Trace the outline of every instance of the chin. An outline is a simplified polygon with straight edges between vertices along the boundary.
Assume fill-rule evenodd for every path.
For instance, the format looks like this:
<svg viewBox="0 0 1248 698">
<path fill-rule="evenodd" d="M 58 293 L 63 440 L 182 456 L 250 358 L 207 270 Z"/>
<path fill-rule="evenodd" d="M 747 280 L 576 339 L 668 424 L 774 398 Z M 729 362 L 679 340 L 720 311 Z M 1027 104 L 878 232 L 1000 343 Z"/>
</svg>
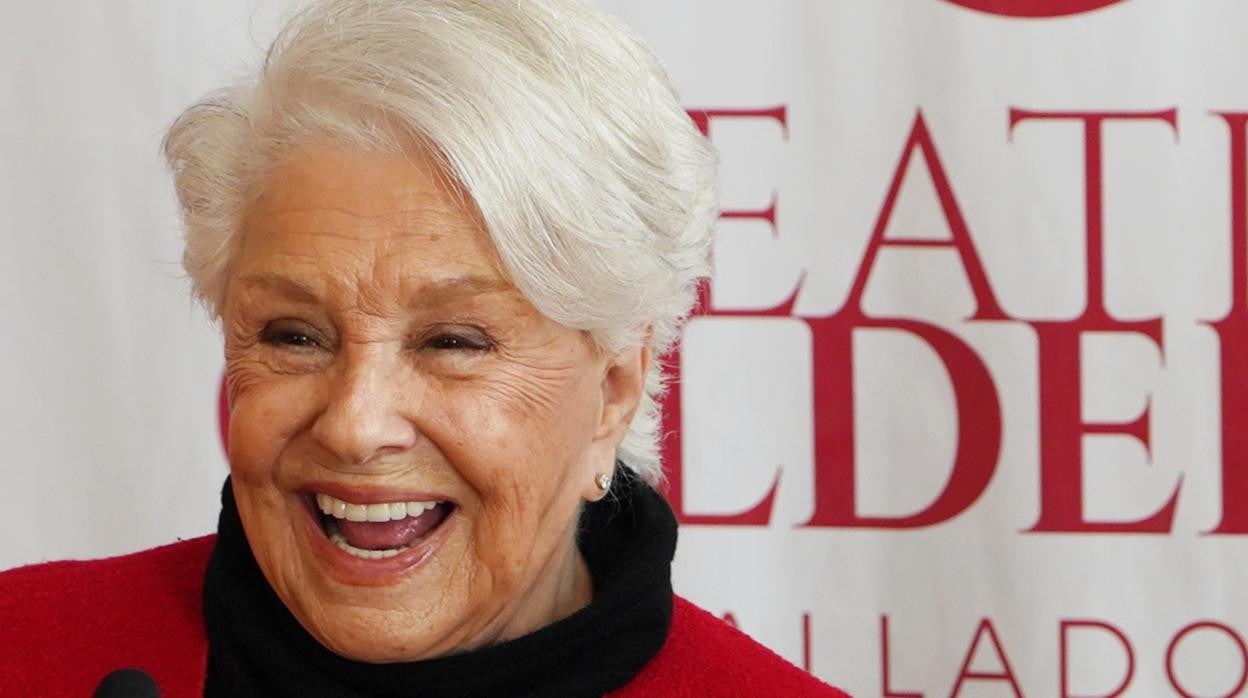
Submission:
<svg viewBox="0 0 1248 698">
<path fill-rule="evenodd" d="M 428 659 L 465 650 L 464 583 L 474 575 L 460 564 L 468 557 L 464 547 L 469 537 L 469 520 L 457 506 L 448 506 L 438 524 L 398 554 L 377 558 L 363 558 L 347 551 L 333 541 L 334 525 L 301 495 L 293 526 L 294 536 L 287 536 L 289 551 L 266 550 L 272 565 L 260 563 L 281 600 L 305 629 L 326 648 L 347 659 L 370 663 L 393 663 Z"/>
<path fill-rule="evenodd" d="M 394 663 L 415 661 L 435 657 L 433 648 L 419 638 L 414 638 L 408 633 L 401 637 L 393 637 L 385 631 L 389 627 L 399 627 L 393 614 L 382 611 L 374 612 L 362 612 L 357 609 L 341 609 L 336 612 L 340 614 L 330 626 L 319 630 L 309 629 L 310 634 L 325 647 L 338 655 L 354 661 L 370 663 Z"/>
</svg>

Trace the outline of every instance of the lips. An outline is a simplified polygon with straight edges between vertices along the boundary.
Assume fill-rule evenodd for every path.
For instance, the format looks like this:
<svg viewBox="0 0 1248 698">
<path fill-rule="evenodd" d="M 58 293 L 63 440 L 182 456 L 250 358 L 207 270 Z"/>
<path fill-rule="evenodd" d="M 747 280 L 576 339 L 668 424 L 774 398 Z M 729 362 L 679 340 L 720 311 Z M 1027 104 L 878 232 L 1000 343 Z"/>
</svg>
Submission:
<svg viewBox="0 0 1248 698">
<path fill-rule="evenodd" d="M 401 499 L 395 496 L 393 501 L 381 501 L 373 494 L 341 494 L 337 496 L 321 491 L 310 493 L 307 499 L 325 537 L 338 550 L 359 560 L 379 561 L 397 557 L 422 546 L 453 512 L 456 506 L 450 501 L 432 498 Z"/>
</svg>

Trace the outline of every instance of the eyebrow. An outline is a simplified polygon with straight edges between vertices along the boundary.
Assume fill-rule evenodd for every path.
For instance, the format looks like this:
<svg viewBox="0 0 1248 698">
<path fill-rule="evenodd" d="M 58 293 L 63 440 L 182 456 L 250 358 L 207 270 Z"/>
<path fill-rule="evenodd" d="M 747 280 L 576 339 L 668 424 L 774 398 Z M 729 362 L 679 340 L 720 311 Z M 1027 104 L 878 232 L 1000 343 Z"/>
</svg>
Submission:
<svg viewBox="0 0 1248 698">
<path fill-rule="evenodd" d="M 442 303 L 464 295 L 479 295 L 512 291 L 512 285 L 500 278 L 482 275 L 465 275 L 445 278 L 422 284 L 412 292 L 407 300 L 409 305 Z M 263 272 L 239 276 L 240 283 L 269 289 L 295 301 L 314 303 L 320 302 L 321 295 L 316 288 L 300 280 L 272 272 Z"/>
<path fill-rule="evenodd" d="M 308 302 L 315 302 L 319 300 L 319 295 L 309 286 L 300 281 L 275 273 L 266 272 L 239 276 L 240 283 L 250 286 L 255 286 L 274 291 L 293 300 Z"/>
</svg>

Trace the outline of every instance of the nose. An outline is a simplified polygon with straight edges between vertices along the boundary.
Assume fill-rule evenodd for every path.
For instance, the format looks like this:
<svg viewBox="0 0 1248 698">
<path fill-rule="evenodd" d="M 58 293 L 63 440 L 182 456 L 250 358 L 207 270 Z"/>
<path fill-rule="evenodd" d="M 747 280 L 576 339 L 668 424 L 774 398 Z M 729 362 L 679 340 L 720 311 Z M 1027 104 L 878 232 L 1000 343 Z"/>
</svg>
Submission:
<svg viewBox="0 0 1248 698">
<path fill-rule="evenodd" d="M 413 406 L 413 386 L 400 375 L 401 367 L 397 366 L 397 357 L 386 357 L 380 347 L 372 347 L 353 356 L 332 375 L 329 401 L 312 426 L 311 434 L 320 446 L 332 454 L 342 467 L 357 468 L 371 465 L 384 456 L 403 452 L 413 447 L 418 438 L 417 428 L 405 415 Z"/>
</svg>

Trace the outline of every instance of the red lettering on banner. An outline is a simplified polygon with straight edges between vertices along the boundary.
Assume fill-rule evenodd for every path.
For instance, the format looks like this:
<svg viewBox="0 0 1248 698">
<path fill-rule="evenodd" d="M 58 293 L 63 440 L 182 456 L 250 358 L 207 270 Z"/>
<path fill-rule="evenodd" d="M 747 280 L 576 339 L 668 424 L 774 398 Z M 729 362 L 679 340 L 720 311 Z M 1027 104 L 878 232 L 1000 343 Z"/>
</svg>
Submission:
<svg viewBox="0 0 1248 698">
<path fill-rule="evenodd" d="M 780 124 L 786 137 L 788 132 L 787 111 L 787 104 L 761 108 L 730 108 L 688 109 L 687 112 L 693 122 L 703 135 L 709 138 L 712 121 L 718 118 L 738 118 L 757 119 L 761 118 L 773 120 Z"/>
<path fill-rule="evenodd" d="M 1031 111 L 1011 107 L 1009 113 L 1009 128 L 1011 136 L 1018 123 L 1030 120 L 1082 121 L 1084 128 L 1084 196 L 1085 218 L 1086 291 L 1087 303 L 1084 314 L 1080 319 L 1099 324 L 1112 325 L 1117 322 L 1107 313 L 1104 303 L 1104 256 L 1103 233 L 1104 227 L 1103 204 L 1103 154 L 1102 139 L 1104 122 L 1124 120 L 1145 121 L 1160 121 L 1168 124 L 1177 136 L 1177 113 L 1175 109 L 1139 112 L 1061 112 Z"/>
<path fill-rule="evenodd" d="M 924 694 L 920 692 L 895 692 L 891 687 L 890 653 L 889 646 L 889 615 L 881 615 L 880 619 L 881 637 L 881 698 L 923 698 Z"/>
<path fill-rule="evenodd" d="M 775 121 L 780 125 L 784 139 L 788 139 L 788 127 L 787 104 L 756 109 L 713 109 L 689 110 L 688 114 L 704 136 L 710 138 L 710 131 L 713 120 L 722 118 L 749 119 L 765 119 Z M 758 220 L 765 221 L 771 229 L 773 237 L 779 234 L 776 225 L 776 211 L 778 203 L 778 195 L 773 190 L 768 207 L 763 209 L 727 209 L 720 212 L 719 217 L 723 219 L 738 220 Z"/>
<path fill-rule="evenodd" d="M 1222 516 L 1218 526 L 1209 532 L 1213 534 L 1248 534 L 1248 431 L 1241 426 L 1248 423 L 1248 163 L 1247 112 L 1214 112 L 1226 122 L 1229 131 L 1231 251 L 1231 303 L 1229 313 L 1219 321 L 1207 323 L 1219 336 L 1221 379 Z"/>
<path fill-rule="evenodd" d="M 1012 321 L 997 300 L 921 109 L 915 117 L 843 307 L 831 316 L 799 318 L 811 329 L 813 361 L 814 443 L 814 510 L 804 527 L 918 528 L 939 524 L 969 509 L 986 490 L 998 464 L 1001 441 L 1001 407 L 993 378 L 974 349 L 949 330 L 916 319 L 867 316 L 861 304 L 880 250 L 886 247 L 952 248 L 958 255 L 976 306 L 969 321 Z M 1122 435 L 1137 439 L 1151 458 L 1151 398 L 1136 416 L 1123 422 L 1085 420 L 1082 413 L 1082 338 L 1089 333 L 1134 334 L 1151 341 L 1164 358 L 1162 318 L 1122 321 L 1110 315 L 1105 304 L 1104 262 L 1103 131 L 1109 121 L 1161 122 L 1177 135 L 1177 110 L 1078 112 L 1033 111 L 1010 108 L 1009 135 L 1024 121 L 1073 121 L 1083 125 L 1086 305 L 1080 316 L 1068 321 L 1028 320 L 1038 339 L 1040 412 L 1040 513 L 1030 532 L 1097 533 L 1169 533 L 1184 479 L 1180 475 L 1166 500 L 1148 515 L 1125 521 L 1087 521 L 1084 512 L 1082 444 L 1085 436 Z M 902 516 L 869 516 L 858 513 L 855 491 L 853 388 L 853 339 L 855 331 L 900 330 L 926 343 L 940 359 L 953 386 L 958 427 L 955 455 L 948 480 L 926 509 Z M 1226 425 L 1248 422 L 1248 199 L 1245 166 L 1245 136 L 1248 114 L 1218 113 L 1231 128 L 1235 301 L 1227 318 L 1211 324 L 1220 336 L 1223 356 L 1223 518 L 1213 533 L 1248 533 L 1248 436 Z M 765 525 L 770 522 L 781 475 L 779 465 L 768 489 L 747 510 L 731 514 L 690 514 L 684 510 L 680 384 L 675 380 L 666 400 L 664 459 L 668 466 L 668 495 L 683 522 L 719 525 Z M 885 235 L 912 159 L 922 156 L 951 236 L 946 241 Z M 707 135 L 716 118 L 775 120 L 787 138 L 788 110 L 782 105 L 767 108 L 690 110 L 691 119 Z M 804 280 L 800 276 L 790 296 L 776 307 L 751 311 L 716 309 L 706 287 L 695 315 L 730 317 L 790 317 Z M 765 209 L 724 211 L 722 217 L 766 221 L 775 236 L 778 199 L 774 191 Z M 680 354 L 669 357 L 679 373 Z"/>
<path fill-rule="evenodd" d="M 970 346 L 945 329 L 918 320 L 867 317 L 861 309 L 862 295 L 880 248 L 887 246 L 952 247 L 958 252 L 978 307 L 970 320 L 1008 320 L 993 293 L 921 112 L 917 113 L 847 301 L 839 312 L 823 318 L 804 318 L 812 332 L 815 433 L 815 511 L 803 527 L 915 528 L 939 524 L 968 509 L 986 489 L 995 469 L 1000 450 L 1001 419 L 998 395 L 986 366 Z M 861 517 L 857 512 L 855 493 L 852 332 L 872 329 L 901 330 L 921 339 L 936 352 L 948 372 L 954 391 L 959 427 L 954 463 L 946 486 L 926 509 L 905 517 Z M 912 155 L 918 150 L 924 156 L 951 233 L 951 240 L 885 239 L 884 235 Z M 769 522 L 780 475 L 776 475 L 769 490 L 753 508 L 735 515 L 689 515 L 683 508 L 682 443 L 680 432 L 681 399 L 679 381 L 672 381 L 664 406 L 665 432 L 664 459 L 668 466 L 667 494 L 678 516 L 683 522 L 725 525 L 764 525 Z M 779 306 L 750 312 L 713 309 L 705 286 L 695 315 L 734 317 L 791 317 L 801 279 L 796 288 Z M 781 110 L 733 111 L 727 115 L 783 119 L 785 111 Z M 736 216 L 763 218 L 774 224 L 774 208 Z M 667 360 L 679 370 L 680 354 L 675 352 Z M 974 439 L 962 433 L 969 424 L 975 424 Z M 703 110 L 690 113 L 717 115 L 727 110 Z M 709 117 L 695 117 L 695 123 L 709 126 Z"/>
<path fill-rule="evenodd" d="M 1109 693 L 1095 698 L 1116 698 L 1124 693 L 1132 681 L 1135 667 L 1135 660 L 1133 648 L 1127 637 L 1117 628 L 1103 621 L 1091 620 L 1061 620 L 1059 626 L 1059 669 L 1061 698 L 1076 698 L 1070 694 L 1068 668 L 1068 630 L 1074 628 L 1105 630 L 1116 637 L 1126 652 L 1127 664 L 1126 674 L 1115 689 Z M 1090 696 L 1081 696 L 1077 698 L 1094 698 Z"/>
<path fill-rule="evenodd" d="M 1134 333 L 1150 338 L 1162 352 L 1162 320 L 1120 321 L 1109 315 L 1104 304 L 1104 242 L 1102 136 L 1105 121 L 1148 120 L 1165 122 L 1177 134 L 1176 109 L 1147 112 L 1042 112 L 1010 108 L 1009 131 L 1025 120 L 1075 120 L 1083 123 L 1086 284 L 1086 306 L 1081 316 L 1069 322 L 1030 321 L 1038 337 L 1040 400 L 1040 517 L 1030 532 L 1101 533 L 1161 533 L 1170 531 L 1182 480 L 1181 476 L 1167 502 L 1151 515 L 1135 521 L 1089 522 L 1083 514 L 1082 441 L 1085 434 L 1119 434 L 1135 437 L 1150 454 L 1149 423 L 1151 411 L 1148 402 L 1137 418 L 1125 423 L 1084 422 L 1081 412 L 1081 337 L 1086 333 Z"/>
<path fill-rule="evenodd" d="M 663 490 L 675 515 L 681 522 L 686 524 L 756 526 L 766 525 L 770 522 L 775 496 L 780 482 L 781 472 L 779 467 L 769 488 L 757 504 L 745 511 L 737 514 L 690 514 L 685 510 L 683 491 L 683 440 L 681 422 L 683 414 L 680 378 L 681 352 L 678 346 L 663 359 L 672 372 L 662 404 L 662 432 L 665 436 L 661 445 L 664 470 L 667 476 L 663 484 Z M 709 287 L 704 282 L 699 290 L 699 300 L 693 315 L 720 314 L 708 312 Z M 790 315 L 791 301 L 787 305 L 783 305 L 771 310 L 776 314 Z M 748 315 L 765 315 L 770 313 L 765 310 Z"/>
<path fill-rule="evenodd" d="M 918 247 L 953 248 L 958 253 L 977 306 L 970 320 L 1006 320 L 1010 319 L 1002 310 L 994 295 L 970 236 L 969 229 L 958 205 L 951 185 L 920 109 L 916 116 L 868 243 L 845 305 L 847 309 L 859 310 L 866 284 L 880 250 L 884 247 Z M 916 150 L 923 155 L 950 232 L 950 240 L 936 240 L 925 238 L 884 238 L 888 223 L 891 218 L 903 181 Z"/>
<path fill-rule="evenodd" d="M 929 526 L 945 521 L 968 509 L 986 489 L 997 464 L 1001 440 L 1001 418 L 997 391 L 987 368 L 971 347 L 947 330 L 918 320 L 869 318 L 849 307 L 828 318 L 806 318 L 812 333 L 815 433 L 814 513 L 803 527 L 832 527 L 909 528 Z M 864 516 L 857 514 L 855 495 L 852 335 L 856 330 L 872 329 L 900 330 L 920 339 L 936 352 L 948 372 L 954 392 L 958 431 L 954 461 L 948 482 L 933 502 L 920 512 L 900 517 Z"/>
<path fill-rule="evenodd" d="M 1225 624 L 1215 621 L 1206 620 L 1192 623 L 1184 627 L 1173 637 L 1166 650 L 1166 675 L 1171 685 L 1179 695 L 1185 698 L 1201 698 L 1188 692 L 1185 687 L 1181 686 L 1173 667 L 1173 656 L 1180 642 L 1191 632 L 1201 629 L 1207 629 L 1218 630 L 1232 639 L 1240 653 L 1241 659 L 1241 668 L 1240 675 L 1234 687 L 1220 698 L 1231 698 L 1238 696 L 1248 682 L 1248 649 L 1243 640 L 1234 629 Z"/>
<path fill-rule="evenodd" d="M 970 9 L 1005 17 L 1038 18 L 1047 18 L 1060 17 L 1083 13 L 1112 5 L 1123 0 L 948 0 L 956 4 Z"/>
<path fill-rule="evenodd" d="M 896 528 L 925 527 L 946 521 L 970 507 L 984 492 L 994 472 L 1000 452 L 1001 416 L 996 387 L 984 363 L 972 348 L 947 330 L 918 320 L 870 318 L 861 310 L 865 286 L 882 246 L 953 247 L 959 255 L 977 305 L 971 320 L 1007 320 L 990 286 L 921 111 L 917 113 L 846 303 L 839 312 L 827 318 L 806 318 L 812 333 L 815 433 L 815 511 L 804 526 Z M 954 391 L 958 428 L 954 465 L 944 488 L 925 510 L 902 517 L 868 517 L 857 514 L 855 495 L 852 335 L 858 329 L 898 329 L 921 339 L 938 354 L 947 371 Z M 904 176 L 916 150 L 924 156 L 951 234 L 950 240 L 884 239 Z M 966 433 L 970 424 L 976 425 L 974 437 Z"/>
<path fill-rule="evenodd" d="M 971 645 L 963 662 L 956 681 L 951 691 L 950 698 L 955 698 L 960 694 L 964 681 L 1006 681 L 1017 698 L 1022 698 L 1023 695 L 1006 655 L 1002 648 L 992 624 L 988 618 L 982 618 Z M 980 641 L 986 635 L 991 641 L 1001 666 L 1000 670 L 996 672 L 972 671 L 970 665 L 975 655 Z"/>
<path fill-rule="evenodd" d="M 1057 670 L 1061 698 L 1119 698 L 1126 695 L 1134 680 L 1136 665 L 1135 645 L 1125 632 L 1108 621 L 1097 619 L 1058 619 L 1058 662 L 1051 666 Z M 1024 696 L 1022 686 L 990 617 L 980 618 L 948 694 L 952 698 L 957 698 L 964 693 L 979 695 L 991 687 L 982 685 L 988 682 L 1000 684 L 993 696 L 1009 689 L 1017 698 Z M 1096 695 L 1072 693 L 1070 666 L 1071 649 L 1070 638 L 1077 631 L 1102 633 L 1115 639 L 1125 651 L 1125 671 L 1118 683 L 1110 692 Z M 1222 697 L 1240 696 L 1248 684 L 1248 645 L 1234 628 L 1220 621 L 1203 619 L 1181 627 L 1170 639 L 1164 651 L 1160 645 L 1147 647 L 1143 654 L 1160 661 L 1164 655 L 1166 676 L 1177 695 L 1187 698 L 1197 698 L 1188 686 L 1184 685 L 1175 666 L 1177 649 L 1190 635 L 1200 630 L 1212 631 L 1227 638 L 1238 651 L 1241 661 L 1238 674 L 1230 673 L 1225 684 L 1235 683 Z M 930 685 L 921 688 L 898 689 L 893 686 L 895 664 L 892 660 L 891 622 L 895 617 L 883 612 L 879 617 L 879 650 L 880 672 L 879 695 L 883 698 L 921 698 L 942 691 L 942 687 Z M 802 611 L 799 618 L 803 668 L 811 672 L 813 649 L 811 634 L 813 619 L 810 611 Z M 733 613 L 728 611 L 719 616 L 735 628 L 741 629 Z M 995 668 L 973 669 L 972 664 L 987 665 L 992 659 L 987 655 L 995 652 Z M 1143 643 L 1159 642 L 1166 636 L 1149 633 L 1143 639 Z M 1216 662 L 1230 672 L 1236 671 L 1232 663 Z M 934 668 L 932 657 L 925 656 L 924 661 Z M 980 648 L 987 643 L 992 650 Z M 1102 656 L 1097 663 L 1105 663 Z M 1147 690 L 1139 687 L 1136 692 Z"/>
<path fill-rule="evenodd" d="M 679 346 L 663 360 L 672 368 L 673 375 L 663 402 L 662 417 L 662 433 L 667 435 L 661 446 L 666 475 L 664 490 L 677 518 L 686 524 L 723 525 L 765 525 L 770 521 L 776 492 L 780 482 L 780 470 L 778 469 L 770 487 L 757 504 L 745 511 L 735 514 L 691 514 L 685 511 L 683 491 L 683 455 L 681 386 L 679 381 L 681 356 Z M 704 109 L 687 111 L 692 120 L 705 136 L 709 137 L 712 120 L 718 118 L 747 118 L 772 120 L 779 123 L 787 138 L 787 106 L 781 105 L 762 109 Z M 773 191 L 770 205 L 764 210 L 725 210 L 720 213 L 721 218 L 762 220 L 767 222 L 775 236 L 777 197 Z M 704 282 L 699 289 L 698 303 L 693 311 L 694 315 L 711 314 L 710 286 Z M 753 312 L 749 315 L 791 314 L 791 302 L 768 311 Z"/>
</svg>

